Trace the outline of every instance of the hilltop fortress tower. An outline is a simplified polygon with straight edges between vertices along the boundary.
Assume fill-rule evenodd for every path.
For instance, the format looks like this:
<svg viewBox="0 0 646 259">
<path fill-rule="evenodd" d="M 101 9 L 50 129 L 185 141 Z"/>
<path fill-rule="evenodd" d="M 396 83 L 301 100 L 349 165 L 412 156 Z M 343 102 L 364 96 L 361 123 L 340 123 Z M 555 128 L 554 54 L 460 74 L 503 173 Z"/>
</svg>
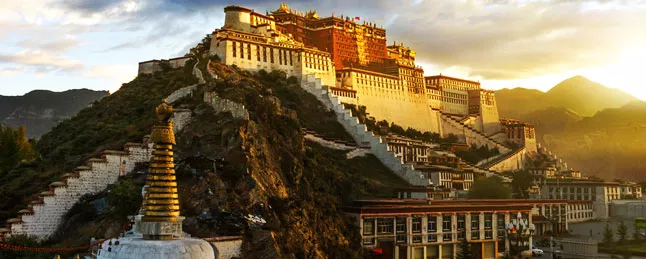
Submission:
<svg viewBox="0 0 646 259">
<path fill-rule="evenodd" d="M 229 6 L 225 8 L 225 25 L 213 32 L 209 54 L 218 56 L 226 65 L 235 65 L 246 70 L 281 70 L 302 80 L 308 75 L 314 75 L 328 91 L 344 103 L 366 106 L 367 112 L 377 120 L 384 120 L 422 131 L 436 132 L 444 136 L 455 134 L 469 144 L 481 145 L 488 142 L 490 147 L 499 146 L 507 141 L 533 145 L 530 150 L 536 150 L 534 141 L 509 140 L 512 124 L 501 124 L 493 91 L 482 89 L 479 82 L 441 75 L 425 77 L 423 69 L 415 64 L 416 52 L 402 43 L 387 44 L 385 29 L 369 22 L 358 22 L 359 17 L 330 16 L 321 18 L 316 11 L 301 12 L 291 9 L 284 3 L 277 10 L 263 14 L 242 6 Z M 479 142 L 472 138 L 483 138 Z"/>
</svg>

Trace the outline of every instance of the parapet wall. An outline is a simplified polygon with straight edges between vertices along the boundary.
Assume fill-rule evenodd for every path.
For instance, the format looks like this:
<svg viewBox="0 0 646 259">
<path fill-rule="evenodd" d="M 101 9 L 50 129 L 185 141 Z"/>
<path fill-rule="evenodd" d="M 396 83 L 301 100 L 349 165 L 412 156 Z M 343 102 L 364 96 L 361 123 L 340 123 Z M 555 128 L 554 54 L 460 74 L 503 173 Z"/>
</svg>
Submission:
<svg viewBox="0 0 646 259">
<path fill-rule="evenodd" d="M 204 102 L 209 104 L 218 112 L 230 112 L 234 118 L 239 119 L 249 120 L 249 114 L 244 105 L 230 100 L 221 98 L 214 92 L 205 92 L 204 97 Z"/>
<path fill-rule="evenodd" d="M 216 258 L 220 259 L 224 259 L 241 258 L 242 254 L 241 249 L 243 241 L 241 237 L 234 238 L 226 237 L 222 237 L 220 238 L 210 239 L 206 239 L 215 248 L 216 252 Z"/>
<path fill-rule="evenodd" d="M 52 236 L 62 222 L 64 216 L 81 197 L 88 194 L 96 194 L 106 189 L 108 185 L 113 184 L 122 176 L 133 171 L 137 164 L 150 161 L 153 144 L 148 142 L 149 137 L 145 137 L 142 143 L 127 143 L 122 151 L 107 150 L 102 153 L 101 158 L 93 158 L 88 160 L 86 165 L 77 167 L 74 171 L 63 175 L 60 180 L 51 184 L 49 190 L 42 192 L 39 198 L 29 203 L 26 209 L 20 211 L 18 217 L 8 220 L 7 228 L 10 229 L 9 235 L 24 235 L 33 236 L 40 240 L 44 240 Z"/>
<path fill-rule="evenodd" d="M 145 74 L 152 74 L 156 72 L 162 71 L 162 64 L 168 64 L 172 68 L 180 68 L 185 66 L 188 61 L 193 57 L 189 56 L 185 56 L 183 57 L 172 58 L 168 60 L 152 60 L 140 62 L 138 68 L 138 75 Z"/>
<path fill-rule="evenodd" d="M 487 146 L 490 148 L 498 148 L 499 152 L 503 154 L 510 152 L 512 150 L 501 143 L 487 136 L 483 133 L 467 125 L 464 125 L 454 118 L 448 115 L 438 111 L 438 115 L 442 121 L 443 136 L 447 136 L 452 133 L 465 141 L 467 145 Z"/>
<path fill-rule="evenodd" d="M 527 150 L 525 147 L 523 147 L 513 152 L 503 155 L 499 157 L 492 163 L 488 163 L 488 165 L 484 166 L 490 170 L 498 172 L 515 171 L 523 169 L 529 152 Z"/>
<path fill-rule="evenodd" d="M 193 94 L 197 89 L 197 84 L 195 84 L 177 90 L 172 93 L 165 99 L 168 104 L 172 104 L 180 99 L 181 99 L 188 96 L 192 96 Z"/>
</svg>

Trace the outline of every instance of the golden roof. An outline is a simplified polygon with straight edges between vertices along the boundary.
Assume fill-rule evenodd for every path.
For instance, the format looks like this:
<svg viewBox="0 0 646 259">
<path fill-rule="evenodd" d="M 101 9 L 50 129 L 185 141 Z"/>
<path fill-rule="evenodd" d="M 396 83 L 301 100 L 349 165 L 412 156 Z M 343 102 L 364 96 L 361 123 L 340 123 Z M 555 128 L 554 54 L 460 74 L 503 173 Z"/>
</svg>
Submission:
<svg viewBox="0 0 646 259">
<path fill-rule="evenodd" d="M 319 17 L 316 11 L 317 10 L 311 10 L 307 12 L 306 16 L 307 18 L 311 18 L 318 19 Z"/>
<path fill-rule="evenodd" d="M 278 10 L 279 11 L 283 11 L 289 13 L 290 11 L 290 10 L 287 4 L 283 2 L 280 5 L 280 6 Z"/>
</svg>

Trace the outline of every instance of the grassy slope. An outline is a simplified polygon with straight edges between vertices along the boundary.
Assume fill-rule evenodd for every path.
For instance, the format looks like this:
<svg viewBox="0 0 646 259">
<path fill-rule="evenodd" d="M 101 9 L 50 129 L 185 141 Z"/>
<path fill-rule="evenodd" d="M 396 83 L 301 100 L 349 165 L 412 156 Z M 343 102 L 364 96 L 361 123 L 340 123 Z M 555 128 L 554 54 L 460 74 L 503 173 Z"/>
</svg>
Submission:
<svg viewBox="0 0 646 259">
<path fill-rule="evenodd" d="M 174 70 L 168 72 L 158 73 L 154 76 L 141 76 L 122 86 L 120 90 L 109 96 L 104 98 L 94 106 L 82 110 L 74 117 L 61 123 L 42 137 L 37 146 L 42 156 L 39 160 L 21 165 L 6 174 L 0 176 L 0 221 L 4 222 L 8 218 L 15 216 L 17 211 L 23 208 L 31 198 L 47 188 L 51 182 L 57 180 L 59 176 L 71 170 L 82 163 L 87 159 L 98 154 L 104 149 L 120 149 L 125 142 L 141 142 L 143 136 L 149 134 L 154 121 L 154 107 L 159 104 L 161 100 L 177 89 L 195 83 L 195 78 L 190 74 L 190 70 Z"/>
</svg>

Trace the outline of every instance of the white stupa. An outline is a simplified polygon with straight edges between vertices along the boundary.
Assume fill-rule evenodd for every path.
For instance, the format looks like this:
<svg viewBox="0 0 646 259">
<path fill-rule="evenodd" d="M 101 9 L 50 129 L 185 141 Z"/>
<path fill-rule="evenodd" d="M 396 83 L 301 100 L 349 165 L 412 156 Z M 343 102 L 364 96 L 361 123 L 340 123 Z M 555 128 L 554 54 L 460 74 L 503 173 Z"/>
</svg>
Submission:
<svg viewBox="0 0 646 259">
<path fill-rule="evenodd" d="M 97 254 L 97 258 L 102 259 L 114 258 L 125 259 L 210 259 L 216 258 L 213 247 L 207 242 L 201 239 L 191 238 L 182 231 L 182 222 L 184 218 L 180 216 L 178 194 L 174 168 L 172 148 L 175 142 L 172 124 L 169 120 L 174 111 L 164 102 L 157 109 L 158 124 L 153 128 L 152 139 L 154 146 L 153 156 L 150 162 L 145 191 L 143 191 L 144 201 L 139 215 L 135 217 L 135 224 L 132 232 L 126 233 L 123 237 L 107 240 L 102 245 Z"/>
</svg>

